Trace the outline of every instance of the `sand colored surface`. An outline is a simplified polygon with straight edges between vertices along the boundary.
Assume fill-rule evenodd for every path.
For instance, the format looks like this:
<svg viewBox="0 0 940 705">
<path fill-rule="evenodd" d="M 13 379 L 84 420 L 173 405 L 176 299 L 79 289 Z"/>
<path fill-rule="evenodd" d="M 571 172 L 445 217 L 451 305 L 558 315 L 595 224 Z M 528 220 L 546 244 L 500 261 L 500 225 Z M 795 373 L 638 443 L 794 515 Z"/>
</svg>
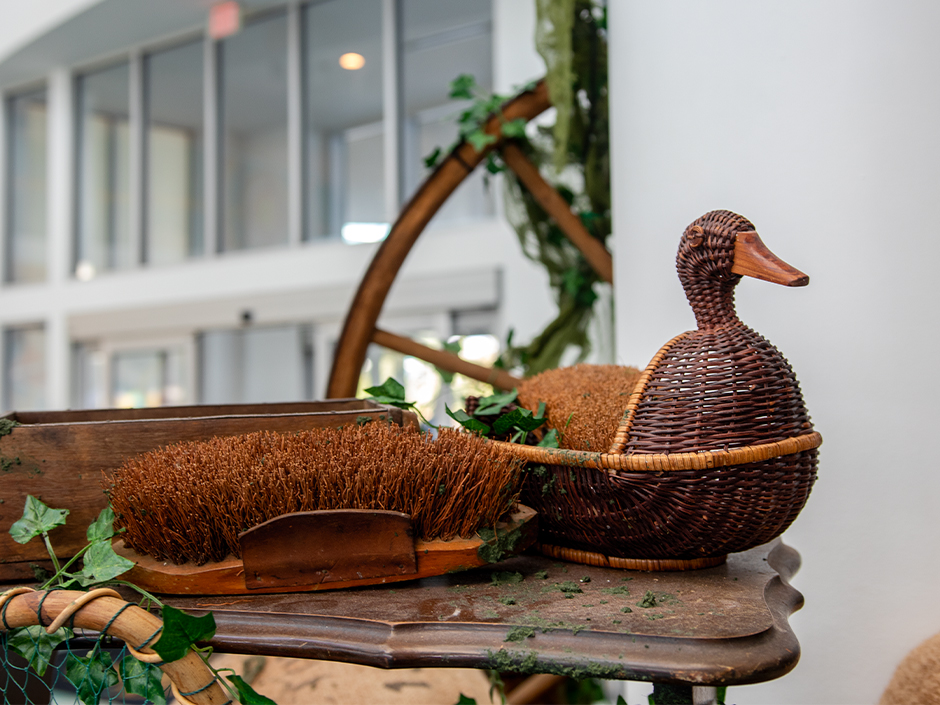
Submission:
<svg viewBox="0 0 940 705">
<path fill-rule="evenodd" d="M 218 654 L 211 659 L 216 668 L 232 668 L 248 681 L 257 692 L 270 698 L 280 705 L 450 705 L 458 702 L 461 693 L 476 700 L 479 705 L 490 705 L 488 678 L 483 671 L 471 669 L 383 669 L 346 663 L 300 659 Z"/>
</svg>

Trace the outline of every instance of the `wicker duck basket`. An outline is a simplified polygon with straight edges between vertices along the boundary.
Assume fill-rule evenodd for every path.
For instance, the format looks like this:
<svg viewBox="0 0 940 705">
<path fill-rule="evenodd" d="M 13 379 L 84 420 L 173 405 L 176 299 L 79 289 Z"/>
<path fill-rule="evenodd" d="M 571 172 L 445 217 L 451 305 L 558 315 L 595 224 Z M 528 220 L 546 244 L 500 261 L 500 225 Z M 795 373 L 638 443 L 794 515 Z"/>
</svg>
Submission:
<svg viewBox="0 0 940 705">
<path fill-rule="evenodd" d="M 679 271 L 700 327 L 673 338 L 652 358 L 628 400 L 613 443 L 606 453 L 506 444 L 514 455 L 525 460 L 528 473 L 521 500 L 539 512 L 539 541 L 544 554 L 590 564 L 649 570 L 701 568 L 721 564 L 728 553 L 743 551 L 774 539 L 787 529 L 804 506 L 816 477 L 817 450 L 823 439 L 813 428 L 793 369 L 771 343 L 736 319 L 732 290 L 740 278 L 732 263 L 746 261 L 740 235 L 756 240 L 752 224 L 739 216 L 722 211 L 708 214 L 687 229 L 678 257 Z M 794 286 L 809 280 L 794 269 L 792 274 L 760 277 Z M 700 272 L 711 261 L 724 269 L 700 277 L 685 272 Z M 722 256 L 699 253 L 704 241 Z"/>
</svg>

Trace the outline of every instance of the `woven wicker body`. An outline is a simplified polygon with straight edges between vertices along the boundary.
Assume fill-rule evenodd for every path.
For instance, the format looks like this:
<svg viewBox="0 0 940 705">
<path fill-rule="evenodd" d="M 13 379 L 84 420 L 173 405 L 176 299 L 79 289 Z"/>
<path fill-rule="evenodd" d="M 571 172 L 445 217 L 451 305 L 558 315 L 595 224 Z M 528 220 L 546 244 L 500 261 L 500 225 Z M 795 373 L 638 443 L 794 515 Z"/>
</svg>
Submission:
<svg viewBox="0 0 940 705">
<path fill-rule="evenodd" d="M 540 538 L 552 555 L 587 562 L 650 568 L 712 566 L 730 552 L 743 551 L 777 537 L 790 525 L 804 505 L 816 476 L 817 450 L 822 438 L 813 430 L 794 371 L 775 347 L 736 318 L 732 292 L 742 272 L 788 285 L 803 285 L 809 279 L 774 258 L 777 269 L 770 272 L 745 246 L 760 242 L 748 220 L 723 210 L 698 218 L 684 233 L 677 260 L 679 275 L 696 316 L 699 329 L 678 336 L 665 345 L 648 365 L 630 398 L 612 447 L 607 454 L 516 446 L 513 451 L 530 462 L 523 500 L 540 512 Z"/>
</svg>

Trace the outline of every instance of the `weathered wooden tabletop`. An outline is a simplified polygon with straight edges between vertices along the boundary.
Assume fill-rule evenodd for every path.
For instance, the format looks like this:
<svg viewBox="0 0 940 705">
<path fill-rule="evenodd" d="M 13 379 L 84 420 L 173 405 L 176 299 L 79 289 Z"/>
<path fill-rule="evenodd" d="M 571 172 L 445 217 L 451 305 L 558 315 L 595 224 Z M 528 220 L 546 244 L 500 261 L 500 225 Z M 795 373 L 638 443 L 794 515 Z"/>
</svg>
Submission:
<svg viewBox="0 0 940 705">
<path fill-rule="evenodd" d="M 218 625 L 212 644 L 220 651 L 345 661 L 387 668 L 446 666 L 701 685 L 732 685 L 765 681 L 787 673 L 799 660 L 799 644 L 787 620 L 803 603 L 802 595 L 787 583 L 801 563 L 798 552 L 778 541 L 729 557 L 726 565 L 697 571 L 644 573 L 564 563 L 537 555 L 522 555 L 489 568 L 393 585 L 334 591 L 250 596 L 168 598 L 169 604 L 189 610 L 212 610 Z"/>
</svg>

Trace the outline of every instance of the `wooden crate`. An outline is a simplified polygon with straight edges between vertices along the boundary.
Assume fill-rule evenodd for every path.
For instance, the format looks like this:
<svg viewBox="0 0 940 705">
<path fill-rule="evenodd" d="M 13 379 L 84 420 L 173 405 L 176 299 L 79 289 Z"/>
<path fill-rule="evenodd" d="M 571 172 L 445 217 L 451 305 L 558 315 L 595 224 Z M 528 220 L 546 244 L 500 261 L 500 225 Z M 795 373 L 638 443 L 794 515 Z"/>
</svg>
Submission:
<svg viewBox="0 0 940 705">
<path fill-rule="evenodd" d="M 387 418 L 398 424 L 417 425 L 416 414 L 362 399 L 344 399 L 327 401 L 271 404 L 194 406 L 138 409 L 43 412 L 13 412 L 0 418 L 17 424 L 0 438 L 0 582 L 33 579 L 32 564 L 52 565 L 40 539 L 21 545 L 12 540 L 8 529 L 22 514 L 27 494 L 35 496 L 51 507 L 69 509 L 68 523 L 49 534 L 57 556 L 68 559 L 86 543 L 86 529 L 108 503 L 102 488 L 102 472 L 117 468 L 128 457 L 176 442 L 203 440 L 218 436 L 230 436 L 262 430 L 293 432 L 322 427 L 336 427 L 365 419 Z"/>
</svg>

